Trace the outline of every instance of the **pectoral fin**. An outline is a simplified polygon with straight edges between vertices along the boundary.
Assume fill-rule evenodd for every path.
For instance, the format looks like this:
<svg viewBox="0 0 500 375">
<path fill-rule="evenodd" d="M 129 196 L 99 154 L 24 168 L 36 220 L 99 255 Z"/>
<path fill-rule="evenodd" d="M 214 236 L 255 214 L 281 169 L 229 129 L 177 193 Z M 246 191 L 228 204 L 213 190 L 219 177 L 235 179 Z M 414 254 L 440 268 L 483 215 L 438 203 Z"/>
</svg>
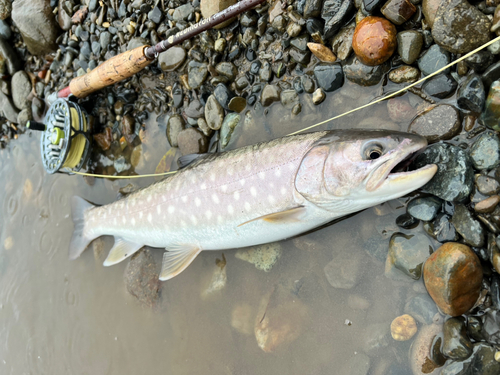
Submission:
<svg viewBox="0 0 500 375">
<path fill-rule="evenodd" d="M 202 250 L 199 246 L 195 245 L 178 245 L 174 248 L 167 249 L 168 251 L 164 253 L 161 272 L 159 279 L 163 281 L 168 280 L 174 277 L 180 273 L 186 268 L 190 265 L 190 264 Z"/>
<path fill-rule="evenodd" d="M 118 263 L 137 252 L 144 245 L 129 242 L 120 238 L 115 238 L 115 242 L 113 247 L 110 251 L 106 259 L 103 264 L 105 266 L 110 266 Z"/>
<path fill-rule="evenodd" d="M 244 225 L 255 221 L 262 220 L 271 223 L 286 223 L 297 222 L 300 220 L 300 216 L 304 213 L 306 209 L 302 206 L 298 206 L 287 210 L 274 213 L 266 215 L 250 220 L 237 226 L 239 227 Z"/>
</svg>

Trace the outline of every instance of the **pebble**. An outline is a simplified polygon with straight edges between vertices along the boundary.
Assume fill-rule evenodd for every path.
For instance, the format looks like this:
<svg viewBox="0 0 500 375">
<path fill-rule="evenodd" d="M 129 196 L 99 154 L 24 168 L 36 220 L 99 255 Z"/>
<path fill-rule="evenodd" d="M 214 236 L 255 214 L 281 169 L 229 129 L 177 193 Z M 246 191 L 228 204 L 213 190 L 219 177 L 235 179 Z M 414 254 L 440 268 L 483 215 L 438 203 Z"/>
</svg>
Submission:
<svg viewBox="0 0 500 375">
<path fill-rule="evenodd" d="M 303 13 L 305 18 L 309 18 L 318 17 L 321 13 L 323 2 L 320 0 L 306 0 L 305 3 L 304 9 L 304 13 Z"/>
<path fill-rule="evenodd" d="M 343 60 L 347 59 L 353 50 L 352 45 L 352 41 L 354 34 L 355 29 L 355 25 L 351 24 L 347 26 L 342 28 L 335 36 L 332 41 L 332 50 L 333 52 L 339 60 Z"/>
<path fill-rule="evenodd" d="M 496 133 L 488 131 L 480 135 L 472 145 L 470 149 L 470 154 L 474 167 L 479 170 L 487 170 L 492 169 L 500 165 L 500 140 Z"/>
<path fill-rule="evenodd" d="M 228 78 L 231 81 L 233 81 L 238 73 L 238 70 L 234 64 L 230 62 L 222 62 L 218 64 L 217 64 L 215 68 L 215 69 L 219 74 L 224 76 Z"/>
<path fill-rule="evenodd" d="M 452 218 L 452 223 L 456 229 L 458 233 L 460 233 L 464 239 L 465 242 L 470 245 L 476 247 L 482 247 L 485 242 L 485 232 L 479 221 L 473 218 L 470 212 L 464 205 L 460 204 L 455 204 L 455 212 Z"/>
<path fill-rule="evenodd" d="M 240 115 L 236 113 L 230 113 L 225 117 L 221 126 L 220 135 L 221 148 L 223 149 L 229 144 L 232 135 L 240 120 Z"/>
<path fill-rule="evenodd" d="M 234 97 L 229 101 L 228 106 L 228 110 L 240 113 L 246 108 L 247 102 L 245 98 L 241 97 Z"/>
<path fill-rule="evenodd" d="M 281 99 L 281 104 L 286 108 L 290 109 L 294 107 L 299 101 L 299 97 L 297 92 L 296 91 L 292 89 L 293 90 L 285 90 L 281 92 L 280 101 Z"/>
<path fill-rule="evenodd" d="M 124 274 L 124 279 L 127 290 L 130 294 L 137 298 L 139 302 L 149 307 L 153 307 L 157 304 L 159 297 L 161 284 L 157 270 L 156 272 L 157 266 L 150 251 L 146 249 L 143 249 L 134 254 L 127 265 Z"/>
<path fill-rule="evenodd" d="M 417 198 L 410 201 L 407 206 L 407 212 L 415 218 L 424 221 L 430 221 L 434 219 L 441 208 L 442 200 L 438 198 L 434 197 L 424 197 L 422 198 Z"/>
<path fill-rule="evenodd" d="M 205 107 L 205 119 L 209 128 L 213 130 L 218 130 L 221 126 L 224 119 L 224 111 L 222 107 L 217 100 L 213 94 L 208 97 Z"/>
<path fill-rule="evenodd" d="M 428 108 L 419 114 L 411 123 L 408 128 L 409 132 L 425 136 L 429 143 L 451 139 L 460 133 L 462 127 L 461 122 L 460 115 L 457 109 L 450 105 L 444 104 L 433 106 Z"/>
<path fill-rule="evenodd" d="M 432 29 L 432 36 L 435 42 L 448 51 L 452 53 L 467 53 L 480 46 L 486 43 L 490 40 L 489 33 L 491 23 L 487 16 L 470 4 L 465 0 L 443 0 L 437 10 Z"/>
<path fill-rule="evenodd" d="M 433 77 L 428 80 L 423 84 L 422 89 L 425 93 L 435 98 L 444 99 L 454 94 L 458 84 L 454 78 L 449 74 L 440 74 Z"/>
<path fill-rule="evenodd" d="M 261 102 L 264 107 L 271 105 L 272 103 L 280 100 L 280 96 L 281 90 L 279 86 L 275 85 L 266 84 L 263 89 L 261 93 Z"/>
<path fill-rule="evenodd" d="M 419 220 L 415 219 L 415 218 L 408 214 L 402 214 L 396 218 L 396 225 L 401 228 L 406 229 L 414 229 L 419 224 Z"/>
<path fill-rule="evenodd" d="M 208 73 L 208 69 L 206 63 L 201 63 L 191 60 L 188 64 L 188 84 L 191 89 L 196 89 L 200 87 L 203 83 L 207 77 Z"/>
<path fill-rule="evenodd" d="M 390 278 L 397 279 L 402 279 L 399 273 L 395 272 L 396 269 L 415 280 L 420 279 L 422 271 L 422 265 L 432 252 L 432 247 L 428 237 L 421 233 L 407 235 L 400 233 L 396 233 L 391 236 L 389 246 L 389 250 L 386 261 L 385 270 L 385 275 Z"/>
<path fill-rule="evenodd" d="M 180 152 L 184 155 L 206 153 L 208 150 L 209 143 L 206 137 L 202 132 L 195 128 L 191 127 L 180 131 L 177 137 L 177 141 Z"/>
<path fill-rule="evenodd" d="M 424 294 L 420 294 L 412 298 L 405 304 L 404 311 L 405 313 L 410 315 L 416 319 L 420 323 L 428 325 L 433 323 L 433 318 L 438 312 L 436 305 L 430 296 L 426 293 Z"/>
<path fill-rule="evenodd" d="M 467 78 L 462 84 L 461 82 L 460 88 L 457 93 L 457 103 L 460 108 L 464 109 L 469 110 L 476 113 L 481 113 L 485 102 L 485 96 L 486 96 L 482 80 L 479 76 L 475 74 L 470 74 Z"/>
<path fill-rule="evenodd" d="M 424 266 L 424 281 L 428 292 L 440 309 L 446 314 L 453 316 L 459 316 L 467 312 L 475 303 L 479 296 L 483 276 L 482 267 L 478 258 L 472 250 L 467 246 L 459 243 L 450 242 L 443 245 L 438 249 L 429 257 Z"/>
<path fill-rule="evenodd" d="M 0 3 L 0 20 L 4 20 L 10 17 L 12 9 L 12 4 L 10 0 L 1 0 Z"/>
<path fill-rule="evenodd" d="M 12 34 L 9 24 L 5 21 L 0 19 L 0 38 L 1 38 L 5 40 L 11 39 L 10 38 Z M 1 9 L 0 11 L 1 13 Z"/>
<path fill-rule="evenodd" d="M 391 335 L 395 341 L 406 341 L 411 339 L 417 332 L 417 326 L 415 320 L 412 316 L 406 314 L 397 317 L 392 321 L 390 329 L 391 329 Z"/>
<path fill-rule="evenodd" d="M 314 55 L 321 61 L 327 63 L 332 63 L 336 61 L 336 57 L 330 49 L 323 45 L 318 43 L 307 43 L 308 48 L 309 48 Z"/>
<path fill-rule="evenodd" d="M 319 88 L 315 90 L 312 96 L 312 100 L 315 105 L 317 105 L 324 101 L 326 95 L 322 89 L 320 88 Z"/>
<path fill-rule="evenodd" d="M 267 61 L 262 64 L 259 70 L 259 76 L 262 82 L 268 82 L 271 80 L 272 76 L 272 73 L 271 64 Z"/>
<path fill-rule="evenodd" d="M 430 28 L 432 28 L 437 11 L 438 8 L 441 3 L 441 0 L 422 0 L 422 11 L 424 15 L 425 19 L 429 25 Z"/>
<path fill-rule="evenodd" d="M 353 49 L 360 61 L 366 65 L 372 66 L 381 64 L 389 59 L 395 51 L 397 43 L 396 36 L 396 29 L 394 25 L 385 18 L 369 16 L 357 24 L 353 37 L 352 45 Z"/>
<path fill-rule="evenodd" d="M 373 66 L 369 66 L 364 64 L 360 62 L 357 56 L 353 55 L 347 60 L 343 66 L 343 71 L 346 78 L 350 81 L 362 86 L 372 86 L 378 84 L 389 70 L 390 68 L 389 63 L 384 63 L 377 65 Z"/>
<path fill-rule="evenodd" d="M 216 87 L 213 93 L 213 94 L 221 106 L 225 109 L 229 109 L 229 104 L 234 95 L 227 87 L 227 86 L 222 83 L 219 83 Z"/>
<path fill-rule="evenodd" d="M 491 53 L 487 50 L 482 50 L 470 56 L 464 60 L 465 64 L 472 69 L 477 73 L 483 72 L 483 71 L 490 66 L 494 59 Z"/>
<path fill-rule="evenodd" d="M 331 39 L 340 28 L 343 24 L 343 21 L 349 17 L 354 11 L 354 2 L 350 0 L 324 0 L 323 3 L 321 13 L 321 17 L 325 22 L 323 36 L 324 40 Z"/>
<path fill-rule="evenodd" d="M 398 98 L 392 98 L 387 101 L 387 109 L 390 117 L 393 121 L 406 124 L 414 118 L 417 113 L 416 109 L 414 109 L 406 99 Z"/>
<path fill-rule="evenodd" d="M 489 197 L 475 204 L 474 209 L 477 213 L 490 213 L 494 211 L 494 210 L 500 202 L 500 197 L 499 195 L 495 195 L 490 197 Z"/>
<path fill-rule="evenodd" d="M 185 127 L 185 122 L 181 115 L 174 114 L 168 119 L 166 131 L 167 138 L 169 143 L 171 147 L 178 147 L 178 143 L 177 139 L 179 134 Z"/>
<path fill-rule="evenodd" d="M 418 60 L 418 66 L 421 72 L 427 75 L 431 74 L 445 66 L 450 63 L 450 56 L 449 52 L 443 49 L 437 45 L 432 45 L 428 50 L 424 52 Z M 443 73 L 450 73 L 450 68 L 444 70 Z"/>
<path fill-rule="evenodd" d="M 395 83 L 412 83 L 418 80 L 420 76 L 420 72 L 417 68 L 410 66 L 400 66 L 390 72 L 388 76 L 389 80 Z"/>
<path fill-rule="evenodd" d="M 413 30 L 408 30 L 397 33 L 397 37 L 398 53 L 404 63 L 410 65 L 414 63 L 417 59 L 420 54 L 423 44 L 423 36 L 420 32 Z"/>
<path fill-rule="evenodd" d="M 456 361 L 461 361 L 467 359 L 472 353 L 473 346 L 467 335 L 464 317 L 459 317 L 457 318 L 450 318 L 444 323 L 443 330 L 443 343 L 442 352 L 446 357 Z"/>
<path fill-rule="evenodd" d="M 282 252 L 282 247 L 280 243 L 273 243 L 265 244 L 237 250 L 235 254 L 235 257 L 255 265 L 256 268 L 265 272 L 269 272 L 277 262 L 281 256 Z"/>
<path fill-rule="evenodd" d="M 451 241 L 458 241 L 459 237 L 454 226 L 451 221 L 451 216 L 444 213 L 441 213 L 431 222 L 428 228 L 427 232 L 439 242 L 443 243 Z"/>
<path fill-rule="evenodd" d="M 314 74 L 319 86 L 326 92 L 331 92 L 336 90 L 340 88 L 343 84 L 344 78 L 342 66 L 339 64 L 329 64 L 319 63 L 314 68 Z"/>
<path fill-rule="evenodd" d="M 12 76 L 21 68 L 21 63 L 16 53 L 11 46 L 10 43 L 0 38 L 0 60 L 3 60 L 4 64 L 4 68 L 0 67 L 0 73 L 3 74 L 7 73 Z"/>
<path fill-rule="evenodd" d="M 409 355 L 410 361 L 410 365 L 413 375 L 437 375 L 440 370 L 439 368 L 441 365 L 435 363 L 432 359 L 432 350 L 435 337 L 442 332 L 442 324 L 429 324 L 431 325 L 426 325 L 421 328 L 417 336 L 414 340 L 411 346 Z"/>
<path fill-rule="evenodd" d="M 388 20 L 397 25 L 401 25 L 410 19 L 416 11 L 416 7 L 408 0 L 388 0 L 381 9 L 381 12 Z"/>
<path fill-rule="evenodd" d="M 500 80 L 492 83 L 486 101 L 484 110 L 480 118 L 481 123 L 493 130 L 500 131 L 500 124 L 498 120 L 500 117 Z"/>
<path fill-rule="evenodd" d="M 495 178 L 483 175 L 478 175 L 475 180 L 476 185 L 477 189 L 480 193 L 488 196 L 491 195 L 499 193 L 500 189 L 500 184 Z"/>
<path fill-rule="evenodd" d="M 338 253 L 334 253 L 333 259 L 324 268 L 324 272 L 329 283 L 333 287 L 339 289 L 351 289 L 358 284 L 361 274 L 361 269 L 360 258 L 349 253 L 345 252 L 340 252 Z"/>
<path fill-rule="evenodd" d="M 23 71 L 18 71 L 13 75 L 11 83 L 12 93 L 12 97 L 14 105 L 20 110 L 24 108 L 28 103 L 27 97 L 29 96 L 32 90 L 32 84 L 30 79 L 27 73 Z"/>
<path fill-rule="evenodd" d="M 179 46 L 173 46 L 166 51 L 160 54 L 158 58 L 158 64 L 161 69 L 166 72 L 173 71 L 183 64 L 186 58 L 186 52 L 183 47 Z"/>
<path fill-rule="evenodd" d="M 452 362 L 443 367 L 440 375 L 473 375 L 477 374 L 486 375 L 495 375 L 500 373 L 500 363 L 495 360 L 495 354 L 498 353 L 495 348 L 485 343 L 475 343 L 473 346 L 473 353 L 469 358 L 461 362 Z"/>
</svg>

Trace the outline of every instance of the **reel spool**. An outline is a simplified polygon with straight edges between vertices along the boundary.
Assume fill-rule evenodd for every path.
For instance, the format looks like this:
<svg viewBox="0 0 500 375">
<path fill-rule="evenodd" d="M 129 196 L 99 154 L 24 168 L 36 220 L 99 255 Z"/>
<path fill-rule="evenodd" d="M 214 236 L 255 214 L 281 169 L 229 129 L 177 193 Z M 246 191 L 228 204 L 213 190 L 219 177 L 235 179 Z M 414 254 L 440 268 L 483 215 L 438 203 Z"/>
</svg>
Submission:
<svg viewBox="0 0 500 375">
<path fill-rule="evenodd" d="M 42 133 L 40 144 L 43 165 L 46 171 L 51 174 L 58 172 L 70 174 L 73 172 L 78 172 L 86 162 L 90 154 L 91 142 L 89 131 L 88 116 L 76 103 L 63 99 L 57 99 L 50 107 L 45 117 L 45 124 L 33 121 L 28 122 L 27 127 L 33 130 L 41 131 Z"/>
</svg>

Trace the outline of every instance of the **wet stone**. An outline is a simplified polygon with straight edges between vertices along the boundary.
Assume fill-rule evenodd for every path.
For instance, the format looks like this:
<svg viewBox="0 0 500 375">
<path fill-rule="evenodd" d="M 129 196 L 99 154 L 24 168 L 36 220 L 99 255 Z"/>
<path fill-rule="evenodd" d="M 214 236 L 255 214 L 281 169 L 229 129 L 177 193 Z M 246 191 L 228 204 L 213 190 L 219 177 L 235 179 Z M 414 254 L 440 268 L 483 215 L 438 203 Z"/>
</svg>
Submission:
<svg viewBox="0 0 500 375">
<path fill-rule="evenodd" d="M 473 345 L 473 353 L 467 360 L 460 362 L 453 362 L 445 366 L 441 372 L 441 375 L 474 375 L 478 374 L 485 375 L 497 375 L 500 371 L 500 363 L 495 360 L 496 349 L 495 348 L 484 343 L 477 343 Z"/>
<path fill-rule="evenodd" d="M 205 119 L 209 128 L 214 130 L 218 130 L 221 126 L 224 119 L 224 111 L 222 107 L 217 100 L 214 95 L 210 95 L 206 103 L 205 108 Z"/>
<path fill-rule="evenodd" d="M 332 50 L 339 60 L 343 60 L 347 59 L 353 50 L 352 45 L 352 41 L 355 29 L 355 25 L 348 25 L 350 26 L 343 27 L 335 36 L 332 41 Z"/>
<path fill-rule="evenodd" d="M 472 74 L 461 84 L 457 94 L 457 103 L 460 108 L 464 109 L 469 110 L 476 113 L 481 113 L 485 102 L 485 96 L 486 96 L 483 84 L 481 79 L 477 74 Z"/>
<path fill-rule="evenodd" d="M 321 13 L 321 17 L 325 22 L 323 38 L 326 40 L 332 38 L 339 29 L 343 25 L 343 21 L 349 17 L 350 15 L 354 13 L 354 1 L 350 0 L 324 0 L 322 9 Z"/>
<path fill-rule="evenodd" d="M 352 45 L 355 53 L 362 63 L 372 66 L 382 64 L 390 58 L 394 52 L 397 44 L 396 35 L 396 29 L 394 25 L 385 18 L 368 16 L 357 24 L 353 37 Z"/>
<path fill-rule="evenodd" d="M 491 280 L 491 287 L 490 291 L 492 300 L 492 304 L 495 309 L 500 310 L 500 275 L 496 274 L 493 274 Z"/>
<path fill-rule="evenodd" d="M 259 70 L 259 76 L 262 82 L 268 82 L 271 80 L 272 76 L 272 73 L 271 64 L 267 61 L 263 63 Z"/>
<path fill-rule="evenodd" d="M 489 41 L 489 31 L 491 24 L 487 16 L 470 4 L 465 0 L 443 0 L 438 8 L 432 27 L 432 35 L 435 42 L 451 53 L 467 53 Z"/>
<path fill-rule="evenodd" d="M 294 48 L 290 48 L 289 55 L 292 60 L 302 65 L 306 65 L 310 62 L 311 52 L 307 50 L 308 51 L 302 51 Z"/>
<path fill-rule="evenodd" d="M 304 13 L 303 13 L 305 18 L 307 18 L 318 17 L 321 13 L 323 2 L 322 0 L 305 0 Z"/>
<path fill-rule="evenodd" d="M 500 189 L 500 184 L 495 178 L 483 175 L 480 175 L 475 179 L 475 183 L 478 191 L 482 194 L 486 195 L 486 196 L 495 194 L 499 193 Z"/>
<path fill-rule="evenodd" d="M 290 109 L 292 108 L 299 102 L 299 98 L 297 92 L 294 90 L 285 90 L 281 92 L 281 94 L 280 98 L 282 105 L 286 108 Z"/>
<path fill-rule="evenodd" d="M 408 127 L 408 131 L 426 137 L 429 143 L 450 139 L 459 134 L 461 130 L 461 121 L 459 113 L 453 106 L 443 104 L 428 108 L 417 116 Z"/>
<path fill-rule="evenodd" d="M 156 269 L 157 267 L 150 251 L 144 248 L 132 256 L 125 269 L 124 278 L 127 290 L 130 294 L 137 298 L 139 302 L 149 307 L 154 307 L 158 301 L 161 283 Z"/>
<path fill-rule="evenodd" d="M 342 67 L 340 64 L 319 64 L 314 67 L 314 74 L 319 86 L 327 92 L 331 92 L 336 90 L 340 88 L 343 84 L 344 77 Z"/>
<path fill-rule="evenodd" d="M 167 128 L 166 133 L 169 144 L 173 147 L 178 147 L 178 143 L 177 139 L 179 134 L 185 127 L 185 122 L 182 116 L 176 114 L 171 116 L 170 117 L 167 123 Z"/>
<path fill-rule="evenodd" d="M 421 51 L 423 44 L 423 38 L 422 34 L 417 31 L 413 30 L 408 30 L 397 33 L 398 53 L 405 64 L 413 64 L 417 59 Z"/>
<path fill-rule="evenodd" d="M 27 73 L 23 71 L 19 71 L 14 74 L 11 81 L 12 97 L 15 106 L 20 110 L 24 108 L 28 103 L 27 98 L 32 90 L 32 84 L 30 79 Z"/>
<path fill-rule="evenodd" d="M 155 6 L 148 14 L 148 19 L 152 21 L 157 24 L 159 24 L 161 21 L 163 17 L 163 16 L 162 12 L 158 6 Z"/>
<path fill-rule="evenodd" d="M 480 135 L 473 144 L 470 149 L 470 154 L 473 164 L 476 169 L 483 170 L 487 170 L 492 169 L 500 165 L 500 141 L 496 133 L 488 131 Z"/>
<path fill-rule="evenodd" d="M 374 66 L 370 66 L 366 65 L 359 61 L 358 57 L 354 55 L 348 59 L 343 67 L 344 74 L 347 79 L 359 85 L 364 86 L 372 86 L 377 84 L 381 81 L 385 74 L 389 71 L 390 67 L 388 63 L 384 63 L 379 65 Z"/>
<path fill-rule="evenodd" d="M 172 89 L 172 95 L 173 103 L 175 108 L 179 108 L 182 105 L 183 101 L 183 94 L 181 86 L 176 82 L 173 86 Z"/>
<path fill-rule="evenodd" d="M 388 76 L 389 80 L 395 83 L 412 83 L 418 80 L 420 76 L 420 72 L 417 68 L 409 66 L 401 66 L 391 71 Z"/>
<path fill-rule="evenodd" d="M 385 275 L 390 278 L 401 279 L 400 274 L 395 271 L 396 269 L 415 280 L 417 280 L 421 277 L 422 269 L 422 265 L 432 252 L 432 247 L 428 238 L 423 234 L 416 234 L 406 235 L 402 233 L 396 233 L 391 236 L 391 239 L 389 245 L 389 251 L 386 262 Z"/>
<path fill-rule="evenodd" d="M 430 221 L 434 219 L 441 208 L 442 200 L 438 198 L 434 197 L 426 197 L 422 198 L 417 198 L 412 200 L 408 203 L 407 210 L 408 213 L 415 218 L 424 221 Z"/>
<path fill-rule="evenodd" d="M 475 204 L 474 209 L 477 213 L 490 213 L 494 211 L 494 210 L 500 202 L 500 196 L 496 195 L 494 195 L 479 202 Z"/>
<path fill-rule="evenodd" d="M 387 101 L 387 109 L 390 117 L 394 122 L 407 124 L 414 118 L 417 113 L 416 109 L 411 106 L 409 102 L 405 99 L 399 98 L 392 98 Z"/>
<path fill-rule="evenodd" d="M 315 90 L 312 96 L 312 100 L 315 105 L 317 105 L 324 101 L 326 95 L 322 89 L 321 88 L 317 88 L 319 89 Z"/>
<path fill-rule="evenodd" d="M 409 340 L 416 334 L 417 330 L 417 326 L 415 320 L 411 315 L 405 314 L 406 315 L 399 316 L 392 321 L 391 326 L 391 335 L 395 341 L 405 341 Z"/>
<path fill-rule="evenodd" d="M 428 75 L 442 68 L 450 63 L 450 56 L 449 52 L 437 45 L 432 45 L 418 60 L 418 66 L 421 72 Z M 449 73 L 451 69 L 447 69 L 442 73 Z"/>
<path fill-rule="evenodd" d="M 482 268 L 479 259 L 468 246 L 452 242 L 443 245 L 438 249 L 429 257 L 424 266 L 424 280 L 427 290 L 432 298 L 443 312 L 452 316 L 458 316 L 468 311 L 476 303 L 481 288 L 482 278 Z"/>
<path fill-rule="evenodd" d="M 480 119 L 481 123 L 490 128 L 496 131 L 500 131 L 500 125 L 498 119 L 500 116 L 500 81 L 496 81 L 491 84 L 488 96 L 486 102 L 484 111 L 481 115 Z"/>
<path fill-rule="evenodd" d="M 261 102 L 264 107 L 268 106 L 275 102 L 280 100 L 280 96 L 281 90 L 278 85 L 272 85 L 266 84 L 268 85 L 265 85 L 261 93 Z"/>
<path fill-rule="evenodd" d="M 430 233 L 429 234 L 435 238 L 439 242 L 443 243 L 451 241 L 458 241 L 459 237 L 454 226 L 451 221 L 451 217 L 448 215 L 443 213 L 438 215 L 432 222 L 429 229 Z"/>
<path fill-rule="evenodd" d="M 388 327 L 390 323 L 375 323 L 370 325 L 366 328 L 364 332 L 363 349 L 365 353 L 371 356 L 376 355 L 389 346 L 389 344 L 392 339 L 389 334 Z"/>
<path fill-rule="evenodd" d="M 432 324 L 434 316 L 438 313 L 435 302 L 427 294 L 420 294 L 410 299 L 406 304 L 404 308 L 404 312 L 412 316 L 419 322 L 423 324 Z"/>
<path fill-rule="evenodd" d="M 232 135 L 240 120 L 240 115 L 236 113 L 230 113 L 225 117 L 221 126 L 220 135 L 221 148 L 223 149 L 229 144 Z"/>
<path fill-rule="evenodd" d="M 272 269 L 281 256 L 282 252 L 282 248 L 280 243 L 272 243 L 268 244 L 260 245 L 244 249 L 236 250 L 235 257 L 255 265 L 256 268 L 263 271 L 268 272 Z"/>
<path fill-rule="evenodd" d="M 222 83 L 219 83 L 216 87 L 213 93 L 213 94 L 221 106 L 225 109 L 229 109 L 229 104 L 234 95 L 227 87 L 227 86 Z"/>
<path fill-rule="evenodd" d="M 371 13 L 375 10 L 381 7 L 385 1 L 386 0 L 363 0 L 363 5 L 364 9 L 368 12 Z"/>
<path fill-rule="evenodd" d="M 484 230 L 479 221 L 473 218 L 470 212 L 465 206 L 461 204 L 457 204 L 455 207 L 455 212 L 452 218 L 452 222 L 458 233 L 460 233 L 464 239 L 465 242 L 470 245 L 476 247 L 482 247 L 485 242 L 485 234 Z"/>
<path fill-rule="evenodd" d="M 453 360 L 459 361 L 467 359 L 472 353 L 472 344 L 467 335 L 464 317 L 460 317 L 458 318 L 453 318 L 449 319 L 444 323 L 443 330 L 443 346 L 442 351 L 445 356 Z"/>
<path fill-rule="evenodd" d="M 239 113 L 241 113 L 246 107 L 247 102 L 245 98 L 241 97 L 234 97 L 229 101 L 228 106 L 228 110 L 233 111 Z"/>
<path fill-rule="evenodd" d="M 4 68 L 0 67 L 0 73 L 4 75 L 7 71 L 11 76 L 20 69 L 21 65 L 20 61 L 16 53 L 11 46 L 10 43 L 0 38 L 0 66 L 3 60 Z"/>
<path fill-rule="evenodd" d="M 408 214 L 402 214 L 396 218 L 396 225 L 404 229 L 412 229 L 416 227 L 419 223 L 419 220 L 416 219 L 412 216 Z"/>
<path fill-rule="evenodd" d="M 381 9 L 381 13 L 389 20 L 396 25 L 400 25 L 407 21 L 412 17 L 416 10 L 416 7 L 408 0 L 388 0 Z"/>
<path fill-rule="evenodd" d="M 206 137 L 202 132 L 195 128 L 191 127 L 180 131 L 177 137 L 178 146 L 180 151 L 183 155 L 206 153 L 208 150 L 208 141 Z"/>
<path fill-rule="evenodd" d="M 440 74 L 428 80 L 423 84 L 422 88 L 425 93 L 429 95 L 440 99 L 444 99 L 452 95 L 455 91 L 458 85 L 455 79 L 449 74 Z"/>
<path fill-rule="evenodd" d="M 188 63 L 188 84 L 191 89 L 196 89 L 200 87 L 207 77 L 208 73 L 207 65 L 203 63 L 199 63 L 193 60 Z"/>
<path fill-rule="evenodd" d="M 307 43 L 308 47 L 311 51 L 319 60 L 323 62 L 332 63 L 336 61 L 336 57 L 330 49 L 323 45 L 318 43 Z"/>
<path fill-rule="evenodd" d="M 216 71 L 220 74 L 227 77 L 230 81 L 234 80 L 238 72 L 238 71 L 234 64 L 230 62 L 221 62 L 215 67 Z"/>
<path fill-rule="evenodd" d="M 350 289 L 358 284 L 361 274 L 360 258 L 352 254 L 344 252 L 341 252 L 334 254 L 333 260 L 328 263 L 324 268 L 325 276 L 332 287 L 340 289 Z"/>
<path fill-rule="evenodd" d="M 158 58 L 158 63 L 161 69 L 168 72 L 176 69 L 185 61 L 186 57 L 186 52 L 183 47 L 177 46 L 173 46 L 166 51 L 160 54 Z"/>
<path fill-rule="evenodd" d="M 480 73 L 490 66 L 494 59 L 491 53 L 487 50 L 482 50 L 470 56 L 464 60 L 465 64 L 472 69 L 477 73 Z"/>
<path fill-rule="evenodd" d="M 121 173 L 129 169 L 130 169 L 131 165 L 127 163 L 127 161 L 124 156 L 120 156 L 114 161 L 113 165 L 117 173 Z"/>
<path fill-rule="evenodd" d="M 185 111 L 186 116 L 188 117 L 197 119 L 204 116 L 204 107 L 199 100 L 194 100 L 189 103 L 189 104 Z"/>
<path fill-rule="evenodd" d="M 313 80 L 308 76 L 307 75 L 303 75 L 300 80 L 303 88 L 306 93 L 313 93 L 315 89 L 315 84 Z"/>
</svg>

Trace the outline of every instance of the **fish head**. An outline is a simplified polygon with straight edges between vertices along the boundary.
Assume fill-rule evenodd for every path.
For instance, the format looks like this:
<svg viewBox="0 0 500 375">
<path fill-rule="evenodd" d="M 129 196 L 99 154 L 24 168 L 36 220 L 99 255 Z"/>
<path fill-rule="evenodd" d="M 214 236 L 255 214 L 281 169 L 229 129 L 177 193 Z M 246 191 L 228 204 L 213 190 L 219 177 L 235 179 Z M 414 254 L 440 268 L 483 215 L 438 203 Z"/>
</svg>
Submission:
<svg viewBox="0 0 500 375">
<path fill-rule="evenodd" d="M 425 185 L 434 175 L 438 169 L 434 163 L 413 171 L 399 172 L 400 167 L 415 154 L 427 146 L 427 142 L 425 138 L 419 135 L 386 130 L 333 130 L 317 141 L 305 155 L 298 170 L 295 181 L 296 190 L 307 200 L 328 210 L 339 210 L 339 205 L 349 207 L 349 213 L 368 207 L 402 196 Z"/>
</svg>

